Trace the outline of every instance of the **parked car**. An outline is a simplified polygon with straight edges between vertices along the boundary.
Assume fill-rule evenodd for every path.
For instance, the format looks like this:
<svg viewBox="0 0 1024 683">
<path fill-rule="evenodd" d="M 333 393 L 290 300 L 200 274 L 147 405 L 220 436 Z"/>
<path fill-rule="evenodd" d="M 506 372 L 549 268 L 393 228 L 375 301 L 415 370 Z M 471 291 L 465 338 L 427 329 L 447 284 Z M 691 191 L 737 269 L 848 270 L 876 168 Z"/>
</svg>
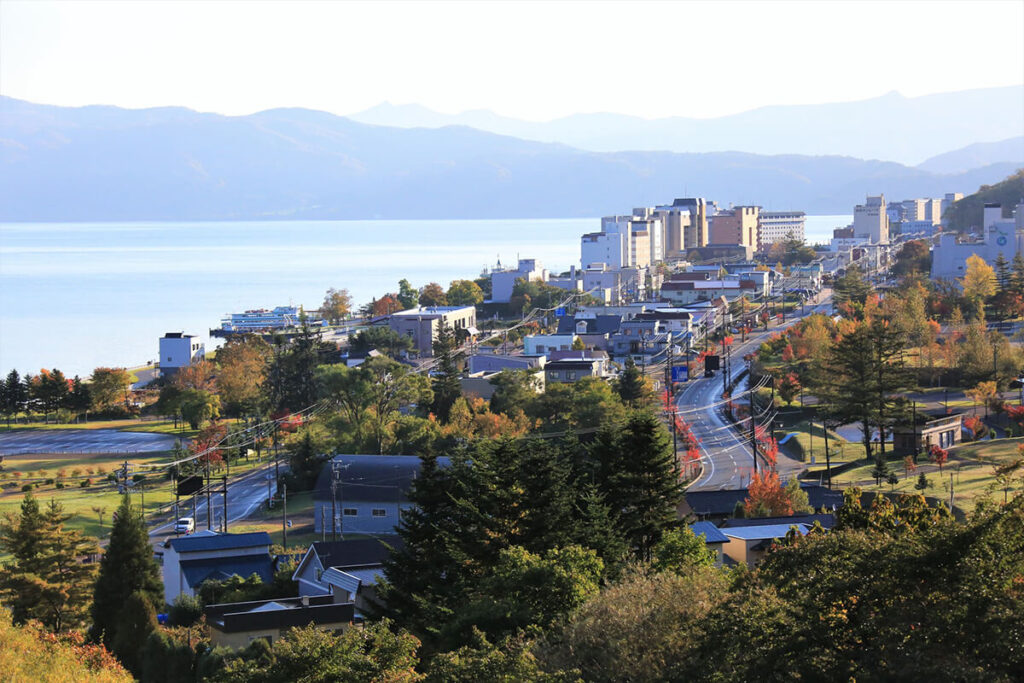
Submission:
<svg viewBox="0 0 1024 683">
<path fill-rule="evenodd" d="M 175 533 L 182 534 L 189 534 L 194 532 L 195 528 L 195 518 L 187 517 L 185 518 L 181 518 L 177 520 L 174 527 Z"/>
</svg>

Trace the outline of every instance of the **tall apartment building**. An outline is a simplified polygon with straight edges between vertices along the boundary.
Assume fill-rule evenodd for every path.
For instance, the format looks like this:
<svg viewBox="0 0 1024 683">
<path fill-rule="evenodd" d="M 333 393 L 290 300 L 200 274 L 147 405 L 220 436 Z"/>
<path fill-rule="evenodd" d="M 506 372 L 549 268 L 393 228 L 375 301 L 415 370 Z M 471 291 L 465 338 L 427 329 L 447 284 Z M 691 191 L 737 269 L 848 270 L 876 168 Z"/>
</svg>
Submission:
<svg viewBox="0 0 1024 683">
<path fill-rule="evenodd" d="M 648 235 L 648 264 L 664 261 L 665 257 L 665 251 L 664 247 L 665 239 L 664 222 L 658 217 L 653 216 L 653 209 L 644 209 L 643 212 L 652 214 L 644 217 L 635 216 L 630 223 L 630 230 L 634 235 L 645 231 Z M 643 265 L 638 260 L 635 265 Z"/>
<path fill-rule="evenodd" d="M 682 248 L 688 250 L 710 244 L 709 236 L 708 211 L 708 204 L 704 198 L 676 198 L 671 206 L 675 209 L 687 209 L 690 214 L 690 220 L 684 231 Z"/>
<path fill-rule="evenodd" d="M 691 227 L 692 215 L 690 209 L 673 205 L 664 205 L 655 207 L 653 215 L 659 218 L 662 222 L 665 238 L 664 250 L 666 258 L 683 258 L 686 253 L 686 231 Z"/>
<path fill-rule="evenodd" d="M 756 206 L 738 206 L 731 209 L 711 216 L 710 244 L 721 245 L 736 245 L 754 248 L 758 248 L 759 244 L 758 229 L 760 208 Z"/>
<path fill-rule="evenodd" d="M 596 264 L 604 264 L 610 269 L 616 270 L 628 265 L 629 249 L 628 234 L 619 232 L 600 232 L 584 234 L 581 238 L 581 267 L 585 270 Z"/>
<path fill-rule="evenodd" d="M 963 199 L 964 195 L 963 193 L 956 192 L 954 193 L 946 193 L 941 201 L 940 214 L 944 216 L 945 213 L 952 204 Z M 941 225 L 946 226 L 946 220 L 940 220 Z"/>
<path fill-rule="evenodd" d="M 761 211 L 758 216 L 759 249 L 765 249 L 772 244 L 787 239 L 791 236 L 795 239 L 803 241 L 805 236 L 805 212 L 801 211 L 775 212 Z"/>
<path fill-rule="evenodd" d="M 659 245 L 663 244 L 663 238 L 660 233 L 661 227 L 661 221 L 640 217 L 618 215 L 602 217 L 602 233 L 612 234 L 616 233 L 624 236 L 625 247 L 619 260 L 621 267 L 648 267 L 652 261 L 652 255 L 658 255 L 652 247 L 652 231 Z M 586 245 L 594 243 L 585 236 L 581 243 L 581 254 Z M 597 261 L 588 262 L 583 258 L 580 266 L 584 268 Z M 611 249 L 615 240 L 610 240 L 605 248 Z"/>
<path fill-rule="evenodd" d="M 887 212 L 884 194 L 877 196 L 868 196 L 865 204 L 856 206 L 854 210 L 854 219 L 853 228 L 855 237 L 863 237 L 869 239 L 871 243 L 878 244 L 889 243 L 889 218 Z"/>
</svg>

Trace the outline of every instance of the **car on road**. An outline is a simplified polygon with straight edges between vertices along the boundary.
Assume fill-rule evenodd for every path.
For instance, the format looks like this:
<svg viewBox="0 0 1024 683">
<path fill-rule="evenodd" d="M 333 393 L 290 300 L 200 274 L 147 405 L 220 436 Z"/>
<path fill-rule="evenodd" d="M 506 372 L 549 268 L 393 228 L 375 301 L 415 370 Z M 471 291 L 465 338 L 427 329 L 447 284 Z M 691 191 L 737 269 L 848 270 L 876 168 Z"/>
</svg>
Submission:
<svg viewBox="0 0 1024 683">
<path fill-rule="evenodd" d="M 181 518 L 176 521 L 174 529 L 176 534 L 189 534 L 194 532 L 195 528 L 195 522 L 194 518 L 188 517 Z"/>
</svg>

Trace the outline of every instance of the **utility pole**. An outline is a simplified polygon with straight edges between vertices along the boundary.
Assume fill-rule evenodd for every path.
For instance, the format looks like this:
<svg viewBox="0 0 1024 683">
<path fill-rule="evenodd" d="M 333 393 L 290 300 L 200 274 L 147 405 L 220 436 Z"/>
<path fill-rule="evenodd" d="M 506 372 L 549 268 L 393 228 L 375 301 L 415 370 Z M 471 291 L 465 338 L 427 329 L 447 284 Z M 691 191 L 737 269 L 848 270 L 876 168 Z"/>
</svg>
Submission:
<svg viewBox="0 0 1024 683">
<path fill-rule="evenodd" d="M 213 511 L 211 503 L 211 499 L 210 464 L 209 453 L 204 456 L 205 462 L 206 495 L 207 499 L 207 529 L 212 531 L 212 517 Z"/>
<path fill-rule="evenodd" d="M 828 434 L 827 422 L 823 418 L 823 428 L 825 444 L 825 448 L 826 466 L 828 487 L 831 491 L 832 485 L 832 480 Z"/>
<path fill-rule="evenodd" d="M 917 426 L 916 399 L 912 403 L 913 447 L 913 462 L 917 465 L 919 454 L 919 444 L 917 436 Z"/>
<path fill-rule="evenodd" d="M 282 486 L 282 492 L 283 514 L 282 518 L 283 546 L 287 552 L 287 487 L 286 484 Z"/>
<path fill-rule="evenodd" d="M 748 381 L 752 385 L 749 394 L 750 428 L 750 446 L 752 451 L 753 463 L 753 473 L 757 474 L 757 450 L 755 424 L 755 411 L 754 394 L 752 378 L 748 373 Z"/>
<path fill-rule="evenodd" d="M 228 478 L 225 474 L 223 478 L 223 488 L 222 492 L 223 498 L 223 520 L 222 524 L 224 533 L 228 533 Z"/>
</svg>

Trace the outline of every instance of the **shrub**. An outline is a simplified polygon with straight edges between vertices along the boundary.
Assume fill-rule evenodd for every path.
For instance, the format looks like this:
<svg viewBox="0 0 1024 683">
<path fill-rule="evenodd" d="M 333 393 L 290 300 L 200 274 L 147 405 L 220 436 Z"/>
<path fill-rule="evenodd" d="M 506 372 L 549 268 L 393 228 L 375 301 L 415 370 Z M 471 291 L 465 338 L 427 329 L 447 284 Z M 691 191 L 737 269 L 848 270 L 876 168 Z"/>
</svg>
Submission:
<svg viewBox="0 0 1024 683">
<path fill-rule="evenodd" d="M 61 489 L 65 488 L 65 484 L 62 481 L 58 481 L 55 486 L 57 489 Z"/>
<path fill-rule="evenodd" d="M 44 482 L 45 485 L 54 485 L 55 483 L 55 479 L 53 478 L 46 478 Z"/>
<path fill-rule="evenodd" d="M 168 625 L 173 626 L 190 626 L 194 624 L 199 620 L 203 613 L 203 605 L 198 596 L 189 596 L 184 593 L 180 593 L 175 599 L 168 612 Z"/>
<path fill-rule="evenodd" d="M 27 492 L 31 491 L 34 487 L 34 485 L 32 484 L 24 484 L 21 488 L 22 493 L 23 492 Z"/>
<path fill-rule="evenodd" d="M 92 479 L 85 479 L 80 482 L 80 487 L 83 488 L 89 487 L 92 483 Z"/>
</svg>

